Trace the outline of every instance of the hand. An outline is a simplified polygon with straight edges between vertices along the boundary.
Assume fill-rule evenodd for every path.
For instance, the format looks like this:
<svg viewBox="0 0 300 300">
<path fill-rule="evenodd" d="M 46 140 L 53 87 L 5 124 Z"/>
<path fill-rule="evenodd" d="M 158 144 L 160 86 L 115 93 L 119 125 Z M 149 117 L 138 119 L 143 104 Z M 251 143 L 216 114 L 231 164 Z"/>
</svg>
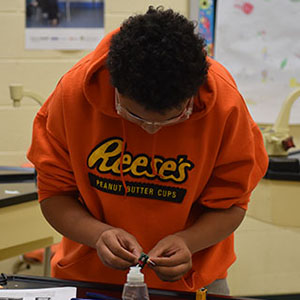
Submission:
<svg viewBox="0 0 300 300">
<path fill-rule="evenodd" d="M 159 278 L 164 281 L 177 281 L 192 268 L 192 255 L 189 249 L 184 241 L 180 236 L 174 235 L 169 235 L 157 243 L 155 247 L 148 253 L 149 257 L 155 264 L 155 266 L 149 265 L 156 273 Z"/>
<path fill-rule="evenodd" d="M 104 231 L 100 236 L 96 244 L 97 253 L 104 265 L 112 268 L 124 270 L 128 268 L 133 265 L 138 263 L 138 259 L 142 251 L 141 247 L 138 243 L 134 236 L 123 230 L 119 228 L 111 228 Z"/>
</svg>

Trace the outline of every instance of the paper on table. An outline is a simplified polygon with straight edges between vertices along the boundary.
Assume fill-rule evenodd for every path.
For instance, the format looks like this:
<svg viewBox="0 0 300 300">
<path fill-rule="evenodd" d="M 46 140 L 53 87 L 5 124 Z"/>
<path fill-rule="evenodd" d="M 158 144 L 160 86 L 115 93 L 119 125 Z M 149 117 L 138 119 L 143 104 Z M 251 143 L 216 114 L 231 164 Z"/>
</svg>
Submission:
<svg viewBox="0 0 300 300">
<path fill-rule="evenodd" d="M 16 300 L 14 299 L 21 300 L 67 300 L 76 297 L 76 287 L 58 287 L 56 288 L 31 289 L 1 289 L 0 292 L 0 300 L 9 298 L 9 300 Z"/>
</svg>

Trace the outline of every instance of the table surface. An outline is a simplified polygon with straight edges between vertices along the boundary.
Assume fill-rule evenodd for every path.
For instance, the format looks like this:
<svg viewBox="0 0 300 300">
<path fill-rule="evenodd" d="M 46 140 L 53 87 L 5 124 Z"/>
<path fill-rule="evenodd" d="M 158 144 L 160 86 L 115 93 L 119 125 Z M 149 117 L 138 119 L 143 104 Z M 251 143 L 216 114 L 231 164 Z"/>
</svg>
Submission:
<svg viewBox="0 0 300 300">
<path fill-rule="evenodd" d="M 26 180 L 29 180 L 34 181 L 36 177 L 35 170 L 34 168 L 11 167 L 9 166 L 0 166 L 0 183 L 14 182 L 18 182 Z"/>
<path fill-rule="evenodd" d="M 25 202 L 35 200 L 37 199 L 37 190 L 35 182 L 35 172 L 34 168 L 27 168 L 4 166 L 0 166 L 0 208 Z"/>
<path fill-rule="evenodd" d="M 0 249 L 0 260 L 2 260 L 20 255 L 40 248 L 44 248 L 60 241 L 61 237 L 47 222 L 41 212 L 37 197 L 36 187 L 34 181 L 26 181 L 22 182 L 14 182 L 0 183 L 0 226 L 1 230 Z"/>
<path fill-rule="evenodd" d="M 37 194 L 37 190 L 35 182 L 31 181 L 24 181 L 22 182 L 14 182 L 0 183 L 0 208 L 1 208 L 22 203 L 30 201 L 37 200 L 38 196 Z"/>
<path fill-rule="evenodd" d="M 92 292 L 100 293 L 120 299 L 123 287 L 118 285 L 113 285 L 94 283 L 63 280 L 53 278 L 45 277 L 19 275 L 17 276 L 7 276 L 7 283 L 4 288 L 18 289 L 35 288 L 46 288 L 66 286 L 72 286 L 77 287 L 77 297 L 84 297 L 87 291 Z M 183 300 L 188 299 L 195 299 L 195 293 L 182 292 L 168 291 L 163 290 L 149 289 L 150 300 L 172 300 L 179 299 Z M 252 299 L 250 298 L 239 298 L 227 296 L 220 296 L 207 294 L 207 300 L 217 300 L 224 299 L 239 300 Z"/>
<path fill-rule="evenodd" d="M 277 180 L 296 181 L 296 182 L 300 181 L 300 151 L 295 151 L 290 153 L 285 157 L 269 157 L 270 161 L 269 166 L 264 178 L 266 178 L 270 180 Z M 294 165 L 291 170 L 291 168 L 286 166 L 286 164 L 290 159 L 294 160 L 298 160 L 298 163 L 294 162 L 292 163 L 298 165 L 296 169 Z M 285 166 L 286 170 L 282 170 L 282 168 L 280 168 L 280 162 L 285 164 Z M 274 171 L 274 164 L 278 165 L 277 166 Z M 277 159 L 281 160 L 278 163 Z"/>
</svg>

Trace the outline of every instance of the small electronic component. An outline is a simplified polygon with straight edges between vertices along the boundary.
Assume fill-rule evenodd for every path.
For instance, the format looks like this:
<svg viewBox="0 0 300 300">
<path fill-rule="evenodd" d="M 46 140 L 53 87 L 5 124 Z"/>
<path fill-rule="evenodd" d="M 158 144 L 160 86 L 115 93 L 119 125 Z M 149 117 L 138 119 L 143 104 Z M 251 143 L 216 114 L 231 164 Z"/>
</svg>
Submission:
<svg viewBox="0 0 300 300">
<path fill-rule="evenodd" d="M 146 265 L 149 258 L 150 257 L 146 254 L 142 252 L 140 258 L 139 256 L 138 265 L 141 269 L 143 269 L 145 265 Z"/>
</svg>

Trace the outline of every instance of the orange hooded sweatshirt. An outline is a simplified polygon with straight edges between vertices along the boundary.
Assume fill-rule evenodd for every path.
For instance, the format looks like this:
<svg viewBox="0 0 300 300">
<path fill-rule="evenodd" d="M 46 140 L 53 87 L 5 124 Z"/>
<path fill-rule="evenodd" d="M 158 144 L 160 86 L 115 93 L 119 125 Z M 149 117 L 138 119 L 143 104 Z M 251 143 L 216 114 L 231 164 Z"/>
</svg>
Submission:
<svg viewBox="0 0 300 300">
<path fill-rule="evenodd" d="M 137 125 L 122 118 L 116 113 L 114 88 L 110 82 L 109 73 L 105 65 L 111 37 L 114 32 L 104 38 L 95 50 L 80 61 L 61 79 L 56 88 L 37 114 L 34 123 L 32 144 L 28 154 L 29 160 L 34 164 L 38 174 L 38 185 L 39 201 L 55 195 L 76 192 L 79 200 L 94 217 L 115 227 L 122 228 L 135 236 L 145 253 L 149 252 L 159 240 L 188 226 L 201 215 L 203 207 L 218 209 L 225 209 L 235 205 L 246 209 L 251 192 L 265 173 L 268 161 L 260 131 L 252 119 L 242 98 L 237 89 L 233 79 L 225 68 L 214 60 L 208 58 L 210 66 L 206 83 L 202 85 L 194 99 L 194 110 L 189 120 L 172 126 L 165 126 L 152 136 Z M 235 261 L 233 234 L 221 242 L 193 255 L 193 267 L 181 280 L 172 283 L 161 281 L 149 267 L 144 269 L 145 279 L 149 287 L 154 288 L 189 291 L 205 286 L 217 279 L 226 277 L 227 269 Z M 59 278 L 117 284 L 124 284 L 127 271 L 114 270 L 103 265 L 94 249 L 63 237 L 61 244 L 52 261 L 52 275 Z"/>
</svg>

